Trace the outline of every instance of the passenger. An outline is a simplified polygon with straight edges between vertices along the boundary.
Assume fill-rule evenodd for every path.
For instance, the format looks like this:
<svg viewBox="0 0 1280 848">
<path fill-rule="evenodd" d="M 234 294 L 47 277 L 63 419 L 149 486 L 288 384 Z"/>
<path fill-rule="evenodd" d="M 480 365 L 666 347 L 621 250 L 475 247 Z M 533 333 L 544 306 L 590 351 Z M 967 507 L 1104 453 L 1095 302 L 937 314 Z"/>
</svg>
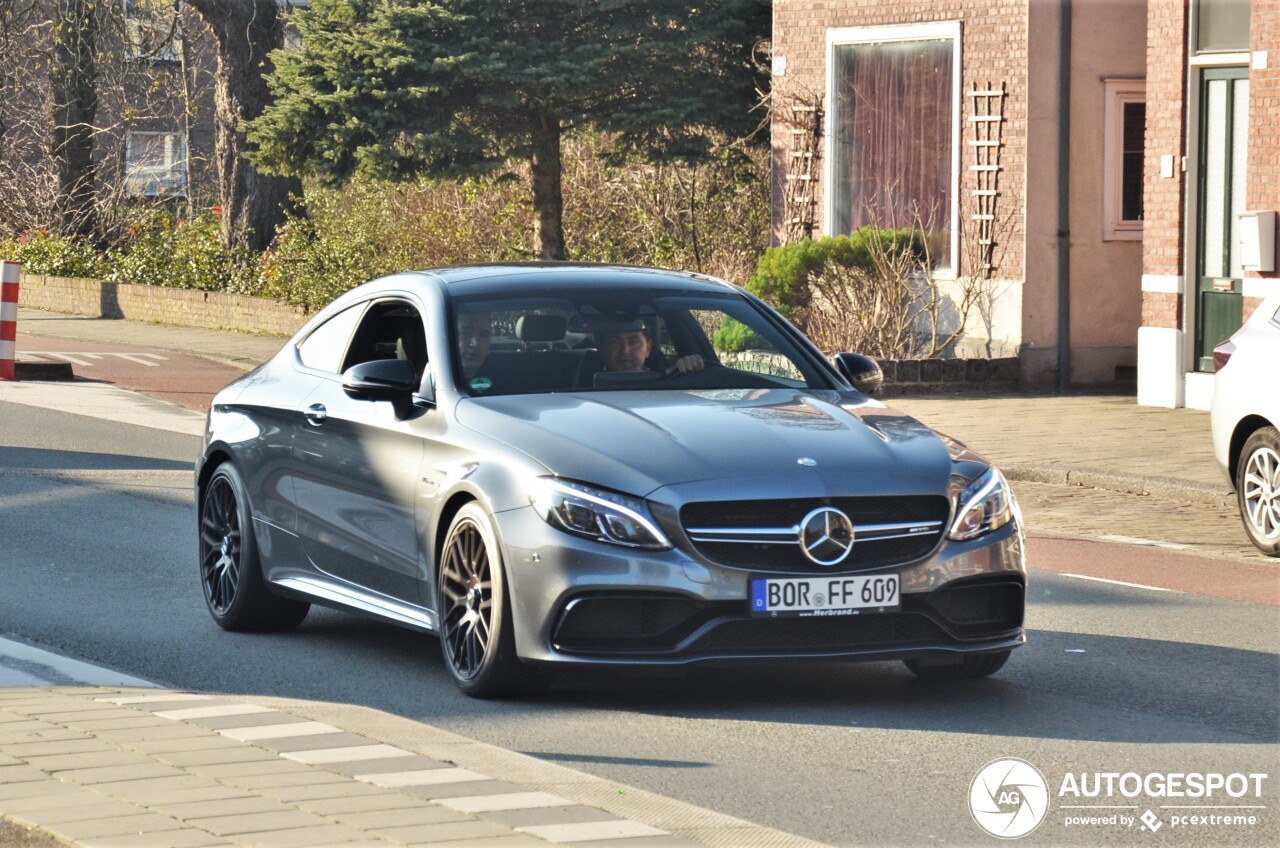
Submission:
<svg viewBox="0 0 1280 848">
<path fill-rule="evenodd" d="M 656 370 L 649 366 L 648 361 L 652 351 L 652 342 L 641 319 L 630 322 L 611 325 L 609 329 L 598 331 L 596 335 L 597 344 L 607 372 L 639 372 Z M 679 358 L 662 372 L 662 376 L 685 375 L 703 369 L 705 364 L 701 355 L 693 354 Z"/>
<path fill-rule="evenodd" d="M 492 332 L 490 313 L 486 312 L 463 312 L 458 315 L 456 321 L 456 341 L 460 365 L 465 379 L 469 380 L 478 374 L 489 354 L 491 344 Z"/>
</svg>

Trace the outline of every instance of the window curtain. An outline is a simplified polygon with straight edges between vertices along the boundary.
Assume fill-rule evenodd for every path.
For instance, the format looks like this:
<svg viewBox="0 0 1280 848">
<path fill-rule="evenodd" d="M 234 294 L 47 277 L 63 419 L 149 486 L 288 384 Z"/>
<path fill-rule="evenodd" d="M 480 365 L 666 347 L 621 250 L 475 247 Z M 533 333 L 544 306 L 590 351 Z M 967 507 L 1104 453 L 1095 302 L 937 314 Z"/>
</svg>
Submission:
<svg viewBox="0 0 1280 848">
<path fill-rule="evenodd" d="M 934 267 L 947 268 L 950 264 L 953 139 L 953 41 L 947 39 L 836 45 L 834 52 L 835 73 L 833 130 L 833 231 L 847 234 L 871 223 L 888 228 L 921 226 L 928 235 Z"/>
</svg>

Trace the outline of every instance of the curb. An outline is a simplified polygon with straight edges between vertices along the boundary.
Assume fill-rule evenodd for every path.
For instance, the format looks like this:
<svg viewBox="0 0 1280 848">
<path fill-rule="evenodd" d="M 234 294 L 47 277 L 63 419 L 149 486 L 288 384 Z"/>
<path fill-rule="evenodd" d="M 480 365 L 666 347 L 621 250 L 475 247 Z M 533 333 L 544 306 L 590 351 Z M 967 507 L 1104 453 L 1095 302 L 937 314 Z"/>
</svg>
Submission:
<svg viewBox="0 0 1280 848">
<path fill-rule="evenodd" d="M 18 353 L 16 358 L 15 365 L 15 380 L 20 381 L 70 381 L 74 379 L 73 369 L 69 362 L 52 360 L 29 354 Z"/>
<path fill-rule="evenodd" d="M 1016 464 L 1000 468 L 1008 479 L 1015 481 L 1057 484 L 1102 489 L 1127 494 L 1150 495 L 1206 505 L 1235 508 L 1237 500 L 1235 491 L 1229 487 L 1216 487 L 1206 484 L 1175 478 L 1104 471 L 1093 469 L 1031 464 Z"/>
</svg>

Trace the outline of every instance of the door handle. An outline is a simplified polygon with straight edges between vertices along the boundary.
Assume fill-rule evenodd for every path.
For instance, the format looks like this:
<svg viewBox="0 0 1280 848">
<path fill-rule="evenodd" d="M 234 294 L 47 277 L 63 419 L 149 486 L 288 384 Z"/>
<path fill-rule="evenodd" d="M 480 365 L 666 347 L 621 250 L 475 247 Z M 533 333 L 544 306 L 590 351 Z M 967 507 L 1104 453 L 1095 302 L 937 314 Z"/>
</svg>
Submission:
<svg viewBox="0 0 1280 848">
<path fill-rule="evenodd" d="M 308 423 L 315 426 L 321 425 L 327 418 L 327 412 L 326 408 L 323 404 L 317 403 L 308 407 L 305 416 Z"/>
</svg>

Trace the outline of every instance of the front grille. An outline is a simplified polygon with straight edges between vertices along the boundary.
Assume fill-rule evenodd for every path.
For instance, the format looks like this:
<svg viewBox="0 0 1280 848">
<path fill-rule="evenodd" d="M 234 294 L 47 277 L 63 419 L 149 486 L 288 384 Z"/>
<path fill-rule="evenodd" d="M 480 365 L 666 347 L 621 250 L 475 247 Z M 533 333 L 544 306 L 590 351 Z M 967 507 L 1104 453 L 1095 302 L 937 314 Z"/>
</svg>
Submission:
<svg viewBox="0 0 1280 848">
<path fill-rule="evenodd" d="M 744 601 L 706 602 L 666 592 L 593 593 L 573 598 L 561 611 L 551 641 L 558 652 L 583 656 L 641 658 L 695 657 L 709 655 L 763 656 L 788 653 L 856 653 L 860 650 L 946 644 L 964 644 L 1006 637 L 1023 625 L 1024 591 L 1021 581 L 1007 579 L 985 579 L 959 583 L 928 594 L 903 595 L 901 611 L 825 617 L 751 617 Z"/>
<path fill-rule="evenodd" d="M 771 572 L 810 572 L 820 567 L 824 573 L 842 573 L 896 565 L 920 559 L 931 553 L 941 540 L 951 510 L 947 498 L 937 496 L 900 496 L 815 499 L 753 500 L 688 503 L 680 511 L 680 524 L 696 550 L 709 560 L 728 566 Z M 798 536 L 800 523 L 811 511 L 828 505 L 845 513 L 855 525 L 854 547 L 847 558 L 834 566 L 817 566 L 802 551 Z"/>
</svg>

